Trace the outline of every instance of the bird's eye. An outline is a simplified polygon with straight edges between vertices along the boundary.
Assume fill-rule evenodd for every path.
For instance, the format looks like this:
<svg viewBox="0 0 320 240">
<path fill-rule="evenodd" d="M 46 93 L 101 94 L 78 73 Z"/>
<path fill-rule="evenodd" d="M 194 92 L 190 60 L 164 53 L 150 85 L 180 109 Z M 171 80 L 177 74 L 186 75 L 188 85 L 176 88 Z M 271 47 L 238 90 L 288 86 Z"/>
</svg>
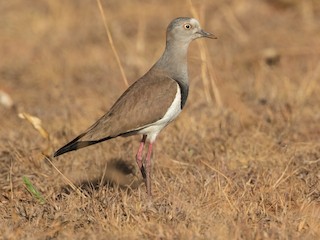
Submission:
<svg viewBox="0 0 320 240">
<path fill-rule="evenodd" d="M 189 30 L 193 27 L 192 26 L 190 23 L 186 23 L 186 25 L 185 23 L 183 27 L 185 28 L 183 29 Z"/>
</svg>

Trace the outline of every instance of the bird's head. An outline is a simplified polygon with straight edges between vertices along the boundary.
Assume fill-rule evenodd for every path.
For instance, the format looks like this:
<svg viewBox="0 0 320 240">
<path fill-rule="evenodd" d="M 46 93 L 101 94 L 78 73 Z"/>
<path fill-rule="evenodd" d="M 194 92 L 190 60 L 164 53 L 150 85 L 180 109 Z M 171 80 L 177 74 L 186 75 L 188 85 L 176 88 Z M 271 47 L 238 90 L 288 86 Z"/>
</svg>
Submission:
<svg viewBox="0 0 320 240">
<path fill-rule="evenodd" d="M 169 25 L 167 29 L 167 41 L 177 41 L 183 43 L 189 44 L 192 40 L 204 37 L 214 39 L 218 38 L 211 33 L 205 31 L 201 28 L 199 23 L 196 19 L 187 17 L 180 17 L 175 19 L 169 24 Z"/>
</svg>

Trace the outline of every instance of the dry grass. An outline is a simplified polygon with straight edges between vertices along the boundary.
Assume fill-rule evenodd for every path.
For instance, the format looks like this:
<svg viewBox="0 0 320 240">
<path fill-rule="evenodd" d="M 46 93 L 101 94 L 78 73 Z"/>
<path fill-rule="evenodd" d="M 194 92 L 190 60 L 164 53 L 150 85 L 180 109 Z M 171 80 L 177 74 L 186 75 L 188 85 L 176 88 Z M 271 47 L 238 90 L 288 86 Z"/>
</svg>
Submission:
<svg viewBox="0 0 320 240">
<path fill-rule="evenodd" d="M 13 98 L 15 106 L 8 109 L 0 104 L 0 228 L 2 239 L 241 239 L 320 239 L 320 62 L 320 1 L 295 1 L 275 0 L 271 1 L 239 0 L 193 1 L 204 28 L 218 35 L 218 40 L 204 40 L 205 57 L 201 56 L 197 44 L 192 44 L 190 50 L 190 64 L 191 92 L 185 109 L 178 119 L 159 135 L 153 159 L 153 200 L 151 205 L 147 200 L 145 189 L 135 165 L 134 155 L 138 145 L 138 137 L 115 139 L 62 157 L 49 163 L 40 152 L 51 152 L 86 128 L 109 108 L 126 87 L 106 35 L 103 21 L 96 1 L 34 1 L 32 5 L 28 1 L 13 0 L 0 2 L 0 88 Z M 173 17 L 191 15 L 189 1 L 127 1 L 102 1 L 107 22 L 126 75 L 130 83 L 143 74 L 160 55 L 164 46 L 165 28 Z M 25 112 L 42 119 L 42 125 L 50 135 L 49 141 L 44 138 L 26 121 L 18 117 L 19 112 Z M 23 181 L 23 176 L 27 177 L 47 201 L 43 204 L 30 194 Z M 201 59 L 207 59 L 205 76 L 209 82 L 204 82 L 201 73 Z M 215 90 L 221 94 L 219 108 L 214 95 Z"/>
</svg>

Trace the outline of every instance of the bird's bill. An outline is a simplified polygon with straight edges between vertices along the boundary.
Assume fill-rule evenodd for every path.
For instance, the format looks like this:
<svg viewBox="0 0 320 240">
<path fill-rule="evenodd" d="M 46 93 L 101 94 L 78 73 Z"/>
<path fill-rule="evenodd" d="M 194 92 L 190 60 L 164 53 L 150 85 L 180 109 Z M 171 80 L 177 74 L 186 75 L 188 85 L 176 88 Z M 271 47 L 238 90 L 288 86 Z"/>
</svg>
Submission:
<svg viewBox="0 0 320 240">
<path fill-rule="evenodd" d="M 198 33 L 202 36 L 200 37 L 204 37 L 213 39 L 217 39 L 217 37 L 213 34 L 205 31 L 201 29 Z"/>
</svg>

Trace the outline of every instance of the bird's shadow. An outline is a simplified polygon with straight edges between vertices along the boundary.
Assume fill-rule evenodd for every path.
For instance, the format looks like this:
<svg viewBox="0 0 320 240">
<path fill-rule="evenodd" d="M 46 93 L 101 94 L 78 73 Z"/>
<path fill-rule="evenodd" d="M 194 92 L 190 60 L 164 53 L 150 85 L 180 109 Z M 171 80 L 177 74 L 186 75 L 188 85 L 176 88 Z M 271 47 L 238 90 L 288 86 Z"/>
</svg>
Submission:
<svg viewBox="0 0 320 240">
<path fill-rule="evenodd" d="M 112 159 L 108 161 L 103 171 L 97 176 L 91 179 L 78 181 L 75 185 L 80 191 L 86 195 L 91 196 L 96 192 L 106 187 L 109 188 L 118 188 L 130 191 L 132 189 L 138 188 L 141 183 L 143 182 L 142 177 L 137 174 L 133 165 L 122 159 Z M 62 186 L 61 190 L 61 194 L 66 194 L 68 195 L 75 190 L 74 187 L 69 184 Z"/>
</svg>

